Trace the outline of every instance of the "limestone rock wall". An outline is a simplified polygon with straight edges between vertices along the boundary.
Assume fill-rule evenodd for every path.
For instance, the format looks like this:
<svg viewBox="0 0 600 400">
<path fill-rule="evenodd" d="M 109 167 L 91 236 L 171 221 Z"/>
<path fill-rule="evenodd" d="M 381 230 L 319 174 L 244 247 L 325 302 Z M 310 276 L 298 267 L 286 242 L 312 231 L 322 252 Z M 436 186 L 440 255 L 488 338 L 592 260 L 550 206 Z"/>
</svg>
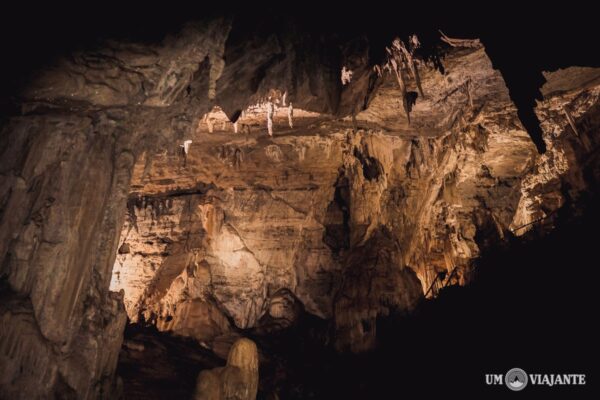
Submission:
<svg viewBox="0 0 600 400">
<path fill-rule="evenodd" d="M 122 295 L 107 293 L 119 228 L 125 215 L 121 205 L 126 199 L 134 158 L 131 153 L 117 145 L 112 134 L 116 131 L 84 117 L 31 116 L 13 120 L 4 127 L 2 153 L 2 219 L 1 242 L 3 289 L 1 342 L 3 362 L 3 392 L 13 398 L 44 398 L 60 385 L 83 397 L 95 397 L 109 394 L 126 317 L 122 304 Z"/>
<path fill-rule="evenodd" d="M 209 54 L 218 55 L 227 32 L 222 21 L 204 25 L 204 30 L 192 30 L 181 38 L 168 38 L 162 43 L 146 47 L 123 43 L 108 43 L 94 51 L 75 53 L 38 72 L 29 85 L 18 94 L 19 113 L 3 119 L 0 138 L 0 261 L 1 292 L 0 365 L 1 375 L 0 398 L 48 398 L 65 396 L 79 398 L 112 398 L 117 395 L 114 374 L 126 319 L 122 293 L 109 292 L 110 281 L 134 165 L 140 151 L 180 134 L 186 127 L 180 116 L 186 104 L 172 104 L 202 60 Z M 149 119 L 153 125 L 153 130 L 146 129 Z"/>
<path fill-rule="evenodd" d="M 115 364 L 126 316 L 155 323 L 160 328 L 208 342 L 231 330 L 260 327 L 267 316 L 286 322 L 305 311 L 334 321 L 341 348 L 366 349 L 372 344 L 374 317 L 412 309 L 438 272 L 458 267 L 459 282 L 466 283 L 473 261 L 486 246 L 532 229 L 551 227 L 553 213 L 586 190 L 598 172 L 587 168 L 598 142 L 598 75 L 595 69 L 570 69 L 547 74 L 544 99 L 537 107 L 549 152 L 539 156 L 519 121 L 503 81 L 480 46 L 445 49 L 445 71 L 417 59 L 424 95 L 419 97 L 413 80 L 406 81 L 412 102 L 410 123 L 402 108 L 396 77 L 373 72 L 366 38 L 325 37 L 238 27 L 231 20 L 222 18 L 188 24 L 181 31 L 155 42 L 105 41 L 84 51 L 75 51 L 40 69 L 11 102 L 10 115 L 3 115 L 0 138 L 0 319 L 0 396 L 12 398 L 113 397 Z M 276 119 L 273 139 L 260 130 L 253 134 L 226 132 L 210 134 L 204 130 L 201 117 L 218 105 L 233 123 L 246 108 L 261 101 L 275 89 L 304 112 L 293 127 Z M 353 80 L 344 85 L 339 78 L 342 66 L 353 70 Z M 187 151 L 183 140 L 193 140 Z"/>
<path fill-rule="evenodd" d="M 540 216 L 546 215 L 563 204 L 563 183 L 572 182 L 574 191 L 584 190 L 585 182 L 570 172 L 579 170 L 582 157 L 570 154 L 573 139 L 560 139 L 564 133 L 547 134 L 548 153 L 540 156 L 519 121 L 500 74 L 493 69 L 482 48 L 451 52 L 446 59 L 446 76 L 433 69 L 423 70 L 423 87 L 428 97 L 415 106 L 414 127 L 408 126 L 404 115 L 398 111 L 393 84 L 385 76 L 368 109 L 357 115 L 353 128 L 343 120 L 313 122 L 297 131 L 285 131 L 268 140 L 255 135 L 227 133 L 210 134 L 198 129 L 188 155 L 173 153 L 146 154 L 135 166 L 128 218 L 121 236 L 121 251 L 115 263 L 112 288 L 125 290 L 128 314 L 133 321 L 141 317 L 168 331 L 177 322 L 180 307 L 195 301 L 231 322 L 213 330 L 215 316 L 208 317 L 206 335 L 198 332 L 191 334 L 206 342 L 229 329 L 259 327 L 261 318 L 267 315 L 272 294 L 284 289 L 295 295 L 307 312 L 336 321 L 340 348 L 365 349 L 372 345 L 375 316 L 410 310 L 440 272 L 456 269 L 458 283 L 468 282 L 473 264 L 483 248 L 525 233 Z M 575 88 L 587 101 L 572 105 L 576 117 L 597 102 L 595 87 Z M 547 101 L 538 106 L 545 125 L 562 132 L 567 119 L 551 121 L 544 117 Z M 386 253 L 381 264 L 367 260 L 377 259 L 377 245 Z M 373 125 L 374 120 L 390 124 L 391 130 Z M 402 129 L 412 129 L 420 135 L 408 134 Z M 475 74 L 468 69 L 477 65 Z"/>
<path fill-rule="evenodd" d="M 204 114 L 218 104 L 234 115 L 238 109 L 255 103 L 277 84 L 297 102 L 314 111 L 338 112 L 341 94 L 336 65 L 342 57 L 337 51 L 326 63 L 300 56 L 299 39 L 273 36 L 265 42 L 260 34 L 247 40 L 232 30 L 232 21 L 224 17 L 185 24 L 177 33 L 148 41 L 128 39 L 104 40 L 70 52 L 41 66 L 30 78 L 28 84 L 2 99 L 3 112 L 0 129 L 0 268 L 3 324 L 0 330 L 0 396 L 12 398 L 43 398 L 72 395 L 79 398 L 113 397 L 112 380 L 125 317 L 120 298 L 109 291 L 115 254 L 123 246 L 117 246 L 125 217 L 132 173 L 144 155 L 165 149 L 176 155 L 181 141 L 192 133 Z M 236 325 L 252 325 L 263 303 L 255 294 L 264 291 L 264 281 L 245 282 L 248 275 L 233 278 L 226 273 L 230 265 L 241 261 L 256 274 L 264 268 L 248 250 L 231 226 L 225 224 L 216 234 L 225 239 L 210 248 L 215 257 L 234 251 L 236 256 L 214 270 L 217 299 L 210 302 L 188 301 L 179 310 L 178 319 L 164 327 L 185 332 L 198 332 L 190 323 L 193 318 L 210 320 L 210 328 L 215 332 L 226 331 L 232 322 L 223 317 L 221 301 L 231 309 Z M 222 148 L 221 159 L 236 162 L 238 154 Z M 246 298 L 232 296 L 231 288 L 245 288 Z M 280 157 L 276 146 L 267 150 L 273 160 Z M 307 37 L 305 44 L 320 43 L 320 37 Z M 364 47 L 355 62 L 366 62 Z M 177 275 L 183 270 L 180 261 L 173 263 Z M 200 277 L 205 269 L 201 265 L 192 275 Z M 316 84 L 322 90 L 316 97 L 311 91 Z M 128 292 L 124 302 L 130 303 Z M 321 46 L 339 43 L 330 41 Z"/>
</svg>

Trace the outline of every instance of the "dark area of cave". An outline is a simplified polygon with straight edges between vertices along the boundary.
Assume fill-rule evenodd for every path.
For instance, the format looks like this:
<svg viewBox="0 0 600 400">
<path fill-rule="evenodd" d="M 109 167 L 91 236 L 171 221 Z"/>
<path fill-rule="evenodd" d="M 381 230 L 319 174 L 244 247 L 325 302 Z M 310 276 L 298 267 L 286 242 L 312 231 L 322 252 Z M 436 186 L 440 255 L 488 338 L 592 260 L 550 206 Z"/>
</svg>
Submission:
<svg viewBox="0 0 600 400">
<path fill-rule="evenodd" d="M 519 367 L 529 376 L 518 388 L 531 397 L 590 398 L 597 392 L 596 255 L 600 168 L 600 57 L 596 48 L 596 18 L 589 5 L 567 4 L 530 10 L 516 4 L 458 5 L 255 3 L 113 8 L 107 3 L 101 7 L 48 5 L 5 9 L 0 30 L 3 58 L 0 97 L 0 399 L 361 399 L 470 396 L 506 398 L 513 395 L 507 371 Z"/>
</svg>

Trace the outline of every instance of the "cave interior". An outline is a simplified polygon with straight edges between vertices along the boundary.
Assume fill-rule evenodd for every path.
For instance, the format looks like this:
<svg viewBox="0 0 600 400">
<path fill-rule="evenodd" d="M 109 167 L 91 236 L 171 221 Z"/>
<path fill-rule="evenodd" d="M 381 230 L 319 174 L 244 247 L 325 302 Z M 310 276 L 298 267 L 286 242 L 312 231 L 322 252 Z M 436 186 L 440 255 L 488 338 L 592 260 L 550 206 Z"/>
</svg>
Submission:
<svg viewBox="0 0 600 400">
<path fill-rule="evenodd" d="M 0 33 L 5 56 L 0 94 L 0 399 L 363 399 L 472 394 L 490 397 L 507 395 L 507 387 L 486 385 L 485 374 L 502 374 L 514 367 L 538 373 L 585 373 L 586 385 L 526 388 L 539 394 L 590 398 L 598 349 L 596 315 L 598 184 L 600 177 L 600 70 L 594 16 L 580 7 L 530 11 L 509 5 L 497 6 L 493 16 L 460 6 L 323 5 L 274 3 L 238 5 L 87 10 L 56 5 L 10 11 Z"/>
</svg>

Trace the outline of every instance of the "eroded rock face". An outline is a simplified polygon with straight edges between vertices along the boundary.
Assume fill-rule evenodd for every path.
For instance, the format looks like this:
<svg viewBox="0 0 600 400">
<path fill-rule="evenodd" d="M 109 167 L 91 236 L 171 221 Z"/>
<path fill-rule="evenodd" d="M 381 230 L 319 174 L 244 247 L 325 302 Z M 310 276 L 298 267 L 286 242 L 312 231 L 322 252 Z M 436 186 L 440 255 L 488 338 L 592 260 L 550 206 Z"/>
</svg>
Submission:
<svg viewBox="0 0 600 400">
<path fill-rule="evenodd" d="M 199 62 L 211 54 L 218 55 L 227 32 L 221 20 L 188 32 L 178 40 L 170 38 L 161 44 L 141 46 L 114 42 L 94 51 L 75 54 L 60 60 L 54 67 L 41 70 L 27 88 L 20 93 L 19 114 L 3 121 L 0 148 L 1 160 L 0 199 L 0 250 L 2 286 L 2 325 L 0 339 L 2 379 L 0 396 L 10 398 L 47 398 L 64 396 L 82 398 L 112 398 L 114 373 L 126 318 L 121 295 L 108 291 L 119 235 L 126 212 L 123 207 L 128 195 L 132 170 L 139 152 L 181 132 L 185 123 L 180 116 L 186 104 L 169 107 L 186 86 Z M 151 131 L 144 125 L 149 122 L 154 126 Z"/>
<path fill-rule="evenodd" d="M 1 245 L 3 290 L 1 339 L 3 376 L 2 393 L 11 398 L 46 398 L 55 390 L 71 392 L 77 396 L 90 398 L 109 395 L 126 317 L 122 304 L 122 295 L 109 294 L 108 289 L 117 238 L 123 216 L 122 203 L 126 198 L 134 159 L 132 154 L 116 143 L 112 134 L 118 133 L 118 128 L 86 117 L 31 116 L 13 119 L 4 127 L 2 153 L 2 212 Z"/>
<path fill-rule="evenodd" d="M 422 69 L 422 86 L 428 97 L 414 105 L 412 126 L 398 110 L 394 79 L 385 77 L 369 108 L 356 116 L 357 129 L 351 129 L 342 121 L 314 121 L 298 130 L 286 129 L 282 120 L 273 140 L 230 131 L 211 134 L 200 124 L 185 160 L 178 154 L 145 155 L 134 168 L 129 222 L 124 227 L 121 245 L 130 249 L 127 254 L 119 254 L 114 268 L 113 289 L 125 288 L 128 313 L 134 321 L 141 313 L 146 320 L 174 318 L 178 305 L 196 299 L 214 304 L 238 329 L 259 327 L 261 318 L 269 318 L 272 293 L 291 292 L 307 312 L 337 321 L 340 348 L 365 349 L 373 345 L 375 317 L 410 310 L 441 271 L 455 271 L 458 282 L 467 283 L 470 270 L 481 249 L 506 239 L 510 235 L 523 235 L 535 221 L 563 204 L 562 184 L 572 181 L 576 192 L 586 185 L 566 172 L 580 167 L 578 157 L 564 158 L 570 145 L 549 134 L 546 139 L 549 151 L 540 156 L 519 121 L 499 72 L 493 70 L 481 46 L 454 51 L 446 56 L 446 76 L 431 67 Z M 376 288 L 370 297 L 342 295 L 346 290 L 360 294 L 362 279 L 373 281 Z M 589 108 L 596 100 L 595 88 L 577 88 Z M 387 254 L 385 263 L 368 266 L 369 254 L 376 254 L 378 246 Z M 395 292 L 378 284 L 378 280 L 394 282 Z M 557 130 L 564 129 L 566 119 L 553 124 Z M 367 264 L 365 277 L 357 265 Z M 367 128 L 379 120 L 379 130 Z M 417 291 L 415 273 L 421 286 Z"/>
</svg>

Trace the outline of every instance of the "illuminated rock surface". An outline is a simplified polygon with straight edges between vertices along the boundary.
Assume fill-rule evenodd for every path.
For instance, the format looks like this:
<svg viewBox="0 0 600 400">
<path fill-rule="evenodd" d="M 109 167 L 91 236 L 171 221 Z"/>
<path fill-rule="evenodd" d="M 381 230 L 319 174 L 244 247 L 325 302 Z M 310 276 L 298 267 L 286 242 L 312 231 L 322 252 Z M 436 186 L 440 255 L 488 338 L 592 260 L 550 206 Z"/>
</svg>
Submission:
<svg viewBox="0 0 600 400">
<path fill-rule="evenodd" d="M 412 312 L 441 271 L 453 272 L 457 284 L 469 283 L 474 262 L 485 249 L 531 232 L 552 230 L 555 212 L 590 189 L 582 164 L 597 165 L 596 150 L 598 145 L 600 74 L 597 69 L 575 67 L 544 74 L 543 99 L 536 107 L 547 151 L 540 155 L 520 121 L 499 70 L 495 70 L 482 45 L 441 48 L 443 69 L 416 57 L 423 97 L 415 79 L 407 79 L 407 95 L 411 95 L 410 122 L 402 108 L 397 78 L 384 71 L 380 77 L 374 70 L 367 38 L 349 40 L 292 33 L 284 37 L 259 31 L 248 33 L 226 18 L 187 24 L 179 33 L 153 42 L 107 40 L 94 50 L 76 51 L 37 71 L 15 101 L 17 110 L 2 120 L 0 146 L 0 288 L 0 398 L 114 398 L 122 388 L 115 375 L 126 319 L 196 340 L 222 357 L 242 334 L 270 335 L 299 325 L 307 318 L 317 318 L 331 324 L 329 339 L 339 351 L 360 352 L 374 348 L 379 317 Z M 229 379 L 247 385 L 242 398 L 254 398 L 258 386 L 256 348 L 241 340 L 244 366 L 231 361 L 220 373 L 204 372 L 199 387 L 218 385 L 226 399 Z M 274 103 L 273 138 L 267 135 L 266 101 Z M 352 70 L 351 80 L 340 81 L 342 66 Z M 144 351 L 138 342 L 124 343 L 132 351 Z M 315 49 L 338 48 L 333 54 Z M 235 344 L 230 357 L 239 351 Z"/>
<path fill-rule="evenodd" d="M 256 398 L 259 378 L 258 373 L 258 354 L 256 344 L 248 339 L 239 339 L 232 346 L 227 359 L 227 363 L 225 367 L 202 371 L 199 375 L 194 399 L 199 400 L 224 400 L 228 399 L 251 400 Z"/>
<path fill-rule="evenodd" d="M 269 295 L 283 289 L 292 292 L 308 313 L 335 320 L 340 330 L 355 330 L 355 334 L 340 333 L 338 339 L 356 350 L 369 348 L 367 336 L 375 334 L 375 318 L 391 311 L 409 311 L 440 271 L 456 269 L 459 282 L 468 282 L 472 262 L 484 247 L 503 241 L 507 235 L 522 235 L 535 226 L 531 223 L 551 214 L 565 202 L 561 186 L 568 182 L 573 197 L 585 187 L 580 177 L 569 171 L 585 148 L 572 133 L 561 111 L 564 103 L 576 97 L 578 102 L 569 105 L 576 117 L 584 114 L 598 99 L 598 88 L 593 84 L 544 100 L 537 109 L 545 129 L 548 151 L 540 156 L 519 121 L 499 73 L 492 68 L 482 48 L 452 50 L 446 57 L 446 75 L 424 67 L 421 76 L 427 98 L 412 109 L 412 126 L 399 111 L 394 79 L 386 77 L 368 108 L 356 116 L 356 130 L 344 120 L 312 120 L 305 127 L 300 116 L 295 129 L 289 129 L 283 117 L 275 123 L 275 138 L 265 138 L 265 123 L 255 122 L 257 133 L 234 133 L 232 129 L 210 133 L 201 124 L 191 136 L 193 143 L 185 158 L 177 151 L 143 155 L 134 167 L 128 213 L 119 244 L 129 250 L 118 254 L 113 271 L 112 290 L 125 289 L 125 305 L 131 320 L 155 321 L 160 330 L 173 330 L 184 313 L 177 308 L 194 300 L 198 306 L 212 310 L 196 337 L 209 345 L 211 338 L 227 332 L 229 325 L 214 323 L 227 318 L 239 329 L 258 327 L 261 316 L 268 315 Z M 385 253 L 390 267 L 378 266 L 373 273 L 363 259 L 369 247 Z M 385 290 L 362 275 L 371 273 L 392 284 Z M 344 295 L 346 290 L 371 293 L 372 300 Z M 381 236 L 389 237 L 390 246 L 384 246 Z M 388 295 L 395 299 L 387 304 Z"/>
</svg>

